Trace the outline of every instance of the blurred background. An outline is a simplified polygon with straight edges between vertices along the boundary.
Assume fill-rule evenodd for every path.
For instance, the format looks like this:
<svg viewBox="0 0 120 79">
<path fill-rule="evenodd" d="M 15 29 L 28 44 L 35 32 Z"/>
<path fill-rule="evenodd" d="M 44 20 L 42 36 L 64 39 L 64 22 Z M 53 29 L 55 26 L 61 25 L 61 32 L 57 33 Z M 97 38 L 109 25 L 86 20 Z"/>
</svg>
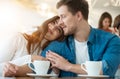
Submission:
<svg viewBox="0 0 120 79">
<path fill-rule="evenodd" d="M 48 18 L 53 17 L 51 16 L 57 15 L 55 4 L 60 0 L 0 0 L 0 37 L 6 37 L 8 35 L 12 34 L 16 32 L 26 32 L 30 33 L 37 28 L 35 28 L 35 27 L 40 25 L 42 22 Z M 89 6 L 90 11 L 89 16 L 89 24 L 96 28 L 97 28 L 98 24 L 98 21 L 101 14 L 106 11 L 110 13 L 110 15 L 111 13 L 113 20 L 116 15 L 120 14 L 120 0 L 87 0 L 89 4 L 90 8 Z"/>
</svg>

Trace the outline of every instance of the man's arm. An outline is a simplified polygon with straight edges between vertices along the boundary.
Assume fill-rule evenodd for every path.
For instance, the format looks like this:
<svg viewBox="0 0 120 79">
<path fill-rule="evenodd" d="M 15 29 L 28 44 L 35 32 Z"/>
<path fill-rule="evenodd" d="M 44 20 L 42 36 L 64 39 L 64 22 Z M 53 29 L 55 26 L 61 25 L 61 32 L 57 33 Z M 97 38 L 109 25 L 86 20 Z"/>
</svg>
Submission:
<svg viewBox="0 0 120 79">
<path fill-rule="evenodd" d="M 68 71 L 73 72 L 79 74 L 87 74 L 87 72 L 86 72 L 82 69 L 80 64 L 71 64 L 71 66 L 68 70 Z"/>
<path fill-rule="evenodd" d="M 116 35 L 116 37 L 112 38 L 109 42 L 107 46 L 107 48 L 103 56 L 102 63 L 103 61 L 103 74 L 105 75 L 109 75 L 110 77 L 114 77 L 115 74 L 117 69 L 118 69 L 118 68 L 120 61 L 120 37 L 119 39 Z"/>
</svg>

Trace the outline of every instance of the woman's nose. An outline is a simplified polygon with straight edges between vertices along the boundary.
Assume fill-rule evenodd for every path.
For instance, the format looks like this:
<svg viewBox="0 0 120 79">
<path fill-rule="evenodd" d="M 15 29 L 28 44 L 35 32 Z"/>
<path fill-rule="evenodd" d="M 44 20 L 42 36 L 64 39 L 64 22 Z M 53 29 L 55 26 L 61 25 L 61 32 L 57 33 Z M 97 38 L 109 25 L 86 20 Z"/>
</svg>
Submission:
<svg viewBox="0 0 120 79">
<path fill-rule="evenodd" d="M 50 24 L 49 29 L 53 29 L 53 26 L 51 25 Z"/>
</svg>

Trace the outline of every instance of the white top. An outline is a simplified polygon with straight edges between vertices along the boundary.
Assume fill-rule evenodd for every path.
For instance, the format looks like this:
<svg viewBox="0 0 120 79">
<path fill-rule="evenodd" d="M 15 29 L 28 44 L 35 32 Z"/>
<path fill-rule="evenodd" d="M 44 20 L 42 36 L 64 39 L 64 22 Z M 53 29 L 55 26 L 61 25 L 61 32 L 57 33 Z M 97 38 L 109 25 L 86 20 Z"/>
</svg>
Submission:
<svg viewBox="0 0 120 79">
<path fill-rule="evenodd" d="M 21 65 L 23 65 L 27 63 L 31 62 L 31 55 L 28 55 L 27 48 L 26 49 L 27 41 L 21 33 L 18 33 L 14 35 L 8 35 L 6 39 L 2 41 L 0 41 L 0 76 L 2 74 L 3 68 L 5 62 L 9 62 L 20 66 Z M 25 56 L 26 55 L 28 56 Z"/>
<path fill-rule="evenodd" d="M 83 42 L 80 42 L 74 39 L 75 43 L 75 47 L 76 55 L 76 63 L 79 64 L 84 63 L 84 62 L 89 60 L 88 49 L 87 45 L 87 41 Z"/>
<path fill-rule="evenodd" d="M 28 54 L 26 47 L 27 41 L 22 34 L 18 33 L 14 35 L 9 35 L 5 37 L 8 37 L 4 39 L 6 40 L 1 41 L 0 44 L 0 63 L 6 62 L 17 58 L 25 55 L 29 55 Z"/>
</svg>

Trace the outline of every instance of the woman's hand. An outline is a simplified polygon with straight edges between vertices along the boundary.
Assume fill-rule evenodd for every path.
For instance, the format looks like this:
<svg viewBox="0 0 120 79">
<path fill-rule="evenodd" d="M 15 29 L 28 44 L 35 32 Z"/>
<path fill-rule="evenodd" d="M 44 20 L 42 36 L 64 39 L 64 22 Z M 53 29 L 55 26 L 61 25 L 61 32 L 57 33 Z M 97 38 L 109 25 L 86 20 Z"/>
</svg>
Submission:
<svg viewBox="0 0 120 79">
<path fill-rule="evenodd" d="M 3 76 L 8 76 L 6 77 L 11 76 L 15 76 L 19 68 L 19 66 L 9 63 L 6 63 L 3 70 Z"/>
</svg>

